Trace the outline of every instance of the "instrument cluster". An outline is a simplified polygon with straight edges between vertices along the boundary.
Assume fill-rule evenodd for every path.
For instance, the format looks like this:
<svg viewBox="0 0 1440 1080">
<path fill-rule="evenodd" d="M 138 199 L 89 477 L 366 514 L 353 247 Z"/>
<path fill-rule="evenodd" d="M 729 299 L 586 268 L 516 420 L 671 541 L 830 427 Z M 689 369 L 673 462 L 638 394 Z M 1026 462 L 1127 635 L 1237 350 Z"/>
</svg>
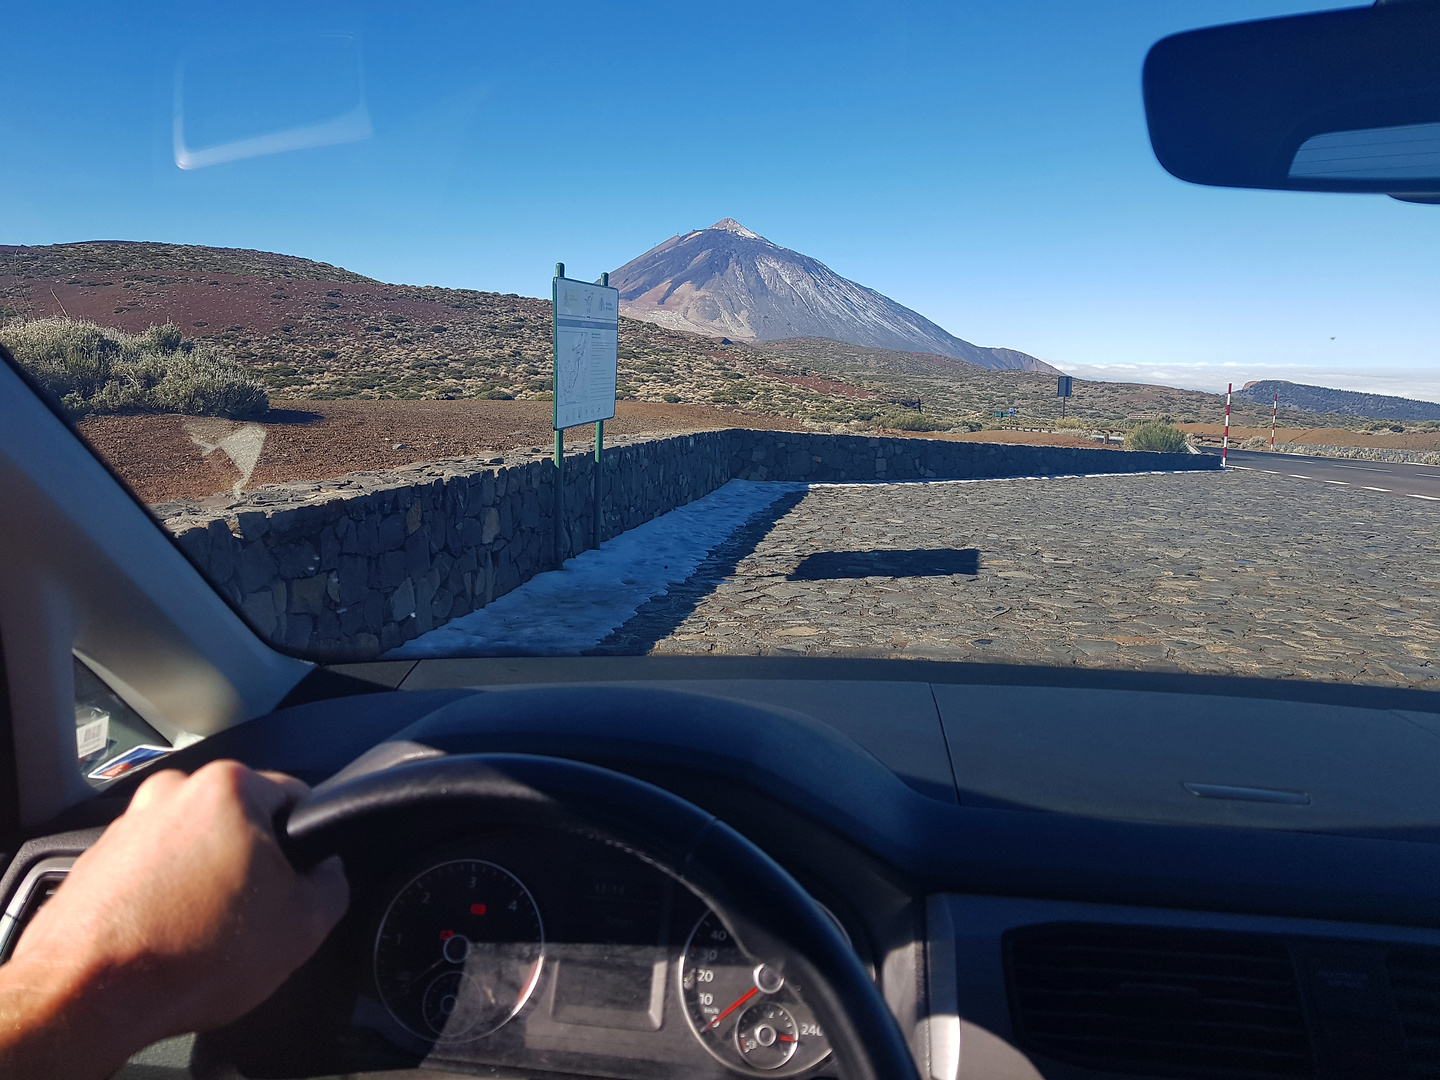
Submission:
<svg viewBox="0 0 1440 1080">
<path fill-rule="evenodd" d="M 525 1067 L 626 1076 L 622 1063 L 645 1058 L 660 1075 L 737 1075 L 788 1077 L 817 1075 L 830 1058 L 830 1044 L 793 975 L 751 956 L 723 919 L 683 887 L 625 851 L 567 834 L 507 834 L 475 840 L 431 854 L 380 880 L 360 913 L 369 950 L 349 1026 L 361 1042 L 376 1039 L 427 1063 Z"/>
</svg>

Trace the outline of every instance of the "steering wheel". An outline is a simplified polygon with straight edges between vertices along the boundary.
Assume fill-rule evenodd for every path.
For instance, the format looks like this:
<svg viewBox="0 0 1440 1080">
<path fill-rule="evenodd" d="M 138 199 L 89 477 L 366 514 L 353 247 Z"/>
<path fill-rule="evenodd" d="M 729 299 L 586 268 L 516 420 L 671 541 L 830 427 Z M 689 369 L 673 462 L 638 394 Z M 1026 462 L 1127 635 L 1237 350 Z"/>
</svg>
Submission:
<svg viewBox="0 0 1440 1080">
<path fill-rule="evenodd" d="M 284 826 L 289 856 L 302 869 L 360 842 L 376 829 L 395 830 L 443 818 L 454 831 L 500 825 L 528 826 L 568 831 L 620 847 L 674 878 L 709 905 L 756 960 L 792 970 L 806 988 L 806 997 L 825 1028 L 843 1075 L 852 1080 L 918 1080 L 917 1070 L 900 1029 L 873 981 L 833 922 L 787 872 L 750 841 L 710 813 L 663 789 L 614 771 L 569 760 L 525 754 L 459 754 L 398 765 L 314 792 L 294 807 Z"/>
</svg>

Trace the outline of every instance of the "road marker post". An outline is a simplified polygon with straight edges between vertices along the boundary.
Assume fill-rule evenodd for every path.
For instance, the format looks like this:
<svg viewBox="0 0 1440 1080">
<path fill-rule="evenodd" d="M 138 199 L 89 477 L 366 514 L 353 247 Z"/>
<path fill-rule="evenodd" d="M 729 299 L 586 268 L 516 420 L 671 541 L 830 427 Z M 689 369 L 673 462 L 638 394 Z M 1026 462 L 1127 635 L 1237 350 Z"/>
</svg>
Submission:
<svg viewBox="0 0 1440 1080">
<path fill-rule="evenodd" d="M 1222 468 L 1226 466 L 1228 455 L 1228 444 L 1230 423 L 1231 401 L 1231 396 L 1233 384 L 1227 382 L 1226 408 L 1225 412 L 1224 433 L 1222 444 Z"/>
<path fill-rule="evenodd" d="M 1276 420 L 1278 416 L 1278 390 L 1275 394 L 1274 403 L 1272 410 L 1272 424 L 1270 440 L 1270 448 L 1272 452 L 1275 448 Z"/>
</svg>

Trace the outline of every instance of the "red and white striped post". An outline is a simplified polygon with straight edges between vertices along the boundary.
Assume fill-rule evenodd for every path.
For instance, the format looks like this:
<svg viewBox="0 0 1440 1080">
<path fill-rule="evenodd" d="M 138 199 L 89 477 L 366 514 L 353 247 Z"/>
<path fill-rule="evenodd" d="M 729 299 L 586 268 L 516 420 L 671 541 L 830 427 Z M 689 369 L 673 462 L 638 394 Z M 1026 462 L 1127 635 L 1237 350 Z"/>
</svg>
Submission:
<svg viewBox="0 0 1440 1080">
<path fill-rule="evenodd" d="M 1272 425 L 1270 441 L 1270 448 L 1273 452 L 1275 445 L 1276 419 L 1278 415 L 1278 392 L 1276 392 L 1272 412 Z"/>
<path fill-rule="evenodd" d="M 1226 463 L 1228 455 L 1228 444 L 1230 423 L 1231 401 L 1231 393 L 1233 388 L 1233 384 L 1227 384 L 1227 392 L 1224 431 L 1224 436 L 1222 444 L 1222 468 Z"/>
</svg>

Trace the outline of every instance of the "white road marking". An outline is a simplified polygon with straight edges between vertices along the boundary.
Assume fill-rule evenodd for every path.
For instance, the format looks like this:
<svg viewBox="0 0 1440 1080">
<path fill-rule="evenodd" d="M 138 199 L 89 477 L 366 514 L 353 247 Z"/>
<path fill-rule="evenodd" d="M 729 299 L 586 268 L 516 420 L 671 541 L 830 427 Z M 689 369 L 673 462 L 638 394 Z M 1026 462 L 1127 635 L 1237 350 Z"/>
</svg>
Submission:
<svg viewBox="0 0 1440 1080">
<path fill-rule="evenodd" d="M 1331 480 L 1322 480 L 1324 483 L 1342 486 L 1350 486 L 1348 482 L 1339 481 Z"/>
<path fill-rule="evenodd" d="M 1379 492 L 1388 492 L 1392 489 L 1388 489 L 1379 487 L 1366 486 L 1362 486 L 1362 490 L 1369 490 Z"/>
<path fill-rule="evenodd" d="M 1428 501 L 1440 501 L 1440 497 L 1426 495 L 1415 493 L 1405 493 L 1407 496 Z"/>
<path fill-rule="evenodd" d="M 1303 474 L 1287 474 L 1289 477 L 1294 478 L 1309 479 L 1312 478 Z"/>
</svg>

